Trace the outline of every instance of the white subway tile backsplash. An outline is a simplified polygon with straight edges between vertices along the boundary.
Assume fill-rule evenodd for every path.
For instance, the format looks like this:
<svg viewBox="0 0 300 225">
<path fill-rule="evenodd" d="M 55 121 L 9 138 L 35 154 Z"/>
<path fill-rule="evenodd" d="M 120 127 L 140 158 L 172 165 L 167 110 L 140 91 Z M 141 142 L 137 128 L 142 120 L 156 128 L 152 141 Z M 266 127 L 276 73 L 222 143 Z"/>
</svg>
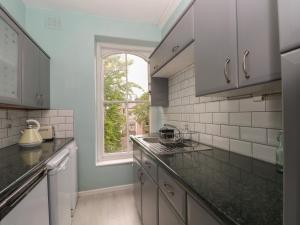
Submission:
<svg viewBox="0 0 300 225">
<path fill-rule="evenodd" d="M 226 101 L 221 101 L 220 104 L 220 112 L 239 112 L 239 100 L 224 100 Z"/>
<path fill-rule="evenodd" d="M 200 122 L 203 123 L 212 123 L 212 113 L 201 113 L 200 116 Z"/>
<path fill-rule="evenodd" d="M 274 129 L 269 129 L 267 130 L 268 138 L 268 145 L 274 146 L 278 146 L 279 144 L 278 137 L 280 130 Z"/>
<path fill-rule="evenodd" d="M 266 111 L 282 111 L 282 96 L 280 95 L 270 95 L 266 97 Z"/>
<path fill-rule="evenodd" d="M 57 110 L 58 114 L 58 116 L 73 116 L 73 110 Z"/>
<path fill-rule="evenodd" d="M 7 118 L 7 110 L 1 109 L 0 110 L 0 119 L 4 119 Z"/>
<path fill-rule="evenodd" d="M 225 150 L 229 150 L 229 139 L 227 138 L 225 138 L 217 136 L 213 136 L 213 146 L 214 146 L 218 148 L 224 149 Z"/>
<path fill-rule="evenodd" d="M 66 138 L 66 131 L 56 131 L 55 134 L 56 138 Z"/>
<path fill-rule="evenodd" d="M 252 126 L 254 127 L 273 128 L 277 129 L 281 129 L 282 125 L 282 113 L 280 112 L 256 112 L 252 113 Z"/>
<path fill-rule="evenodd" d="M 253 101 L 252 97 L 247 99 L 241 99 L 240 102 L 240 111 L 243 112 L 248 112 L 261 111 L 265 111 L 266 107 L 266 102 L 264 100 L 257 102 Z"/>
<path fill-rule="evenodd" d="M 267 144 L 267 130 L 263 128 L 257 128 L 245 127 L 241 127 L 240 130 L 241 136 L 241 140 L 251 141 L 257 143 Z"/>
<path fill-rule="evenodd" d="M 231 126 L 225 125 L 221 125 L 221 135 L 222 137 L 226 137 L 230 138 L 239 139 L 239 127 L 237 126 Z"/>
<path fill-rule="evenodd" d="M 65 117 L 50 117 L 50 124 L 58 124 L 65 123 Z"/>
<path fill-rule="evenodd" d="M 205 111 L 205 104 L 203 103 L 199 103 L 201 104 L 195 104 L 194 107 L 194 112 L 197 113 L 204 113 Z"/>
<path fill-rule="evenodd" d="M 276 147 L 269 146 L 265 145 L 257 144 L 253 144 L 253 157 L 261 160 L 269 162 L 275 164 L 276 162 Z"/>
<path fill-rule="evenodd" d="M 214 102 L 210 102 L 206 103 L 206 112 L 219 112 L 220 105 L 218 101 Z"/>
<path fill-rule="evenodd" d="M 212 135 L 202 134 L 201 132 L 200 137 L 200 142 L 204 143 L 202 144 L 212 145 L 213 143 L 212 139 Z"/>
<path fill-rule="evenodd" d="M 198 140 L 204 144 L 211 145 L 234 152 L 266 161 L 274 163 L 274 154 L 277 144 L 277 134 L 282 126 L 281 112 L 282 108 L 281 95 L 276 94 L 268 96 L 261 100 L 252 98 L 248 98 L 229 100 L 224 97 L 214 97 L 210 96 L 202 97 L 195 97 L 194 72 L 193 66 L 182 72 L 175 75 L 169 79 L 169 93 L 170 103 L 169 107 L 163 110 L 162 118 L 165 118 L 164 122 L 168 122 L 183 129 L 187 123 L 190 129 L 200 133 L 193 135 L 193 140 Z M 67 116 L 64 124 L 68 124 Z M 68 131 L 65 131 L 66 137 Z"/>
<path fill-rule="evenodd" d="M 38 118 L 42 116 L 42 111 L 40 110 L 32 110 L 34 111 L 29 111 L 28 114 L 28 118 Z"/>
<path fill-rule="evenodd" d="M 42 111 L 42 117 L 54 117 L 58 115 L 58 110 L 46 110 Z"/>
<path fill-rule="evenodd" d="M 73 131 L 66 131 L 65 136 L 67 138 L 74 137 L 74 135 Z"/>
<path fill-rule="evenodd" d="M 229 123 L 230 125 L 247 126 L 251 126 L 251 113 L 230 113 L 229 116 Z"/>
<path fill-rule="evenodd" d="M 220 125 L 210 124 L 206 124 L 206 132 L 207 134 L 216 135 L 220 136 Z"/>
<path fill-rule="evenodd" d="M 245 155 L 251 157 L 252 155 L 252 144 L 249 142 L 247 142 L 236 140 L 231 139 L 230 142 L 230 151 L 240 154 Z"/>
<path fill-rule="evenodd" d="M 213 123 L 216 124 L 228 124 L 229 122 L 229 114 L 227 113 L 213 113 Z"/>
<path fill-rule="evenodd" d="M 7 129 L 0 129 L 0 136 L 1 140 L 2 138 L 6 138 L 7 136 Z"/>
</svg>

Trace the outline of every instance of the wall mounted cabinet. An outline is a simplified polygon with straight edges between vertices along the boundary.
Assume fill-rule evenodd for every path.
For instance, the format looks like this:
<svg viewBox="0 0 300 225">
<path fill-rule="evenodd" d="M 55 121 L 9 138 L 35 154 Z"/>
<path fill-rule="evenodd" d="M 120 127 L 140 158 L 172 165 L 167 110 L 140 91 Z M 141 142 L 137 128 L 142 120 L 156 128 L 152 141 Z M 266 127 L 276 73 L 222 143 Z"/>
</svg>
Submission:
<svg viewBox="0 0 300 225">
<path fill-rule="evenodd" d="M 2 11 L 0 7 L 0 103 L 7 104 L 21 104 L 21 63 L 22 37 L 22 33 L 18 26 L 10 19 L 4 11 Z"/>
<path fill-rule="evenodd" d="M 196 84 L 196 96 L 200 96 L 253 85 L 260 84 L 280 79 L 280 62 L 279 39 L 277 9 L 277 1 L 271 0 L 252 0 L 240 1 L 232 0 L 224 2 L 219 0 L 197 0 L 194 5 L 195 15 L 195 54 Z"/>
<path fill-rule="evenodd" d="M 0 78 L 0 104 L 10 105 L 11 106 L 20 108 L 39 108 L 46 109 L 50 107 L 50 59 L 42 49 L 41 49 L 6 11 L 0 7 Z"/>
</svg>

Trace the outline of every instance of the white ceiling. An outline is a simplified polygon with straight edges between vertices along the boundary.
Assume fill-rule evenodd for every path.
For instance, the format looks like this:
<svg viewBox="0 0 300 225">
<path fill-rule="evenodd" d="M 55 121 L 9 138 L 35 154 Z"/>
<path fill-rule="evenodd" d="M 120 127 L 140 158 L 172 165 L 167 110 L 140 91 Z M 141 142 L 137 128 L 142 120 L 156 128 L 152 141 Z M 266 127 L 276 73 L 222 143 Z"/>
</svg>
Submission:
<svg viewBox="0 0 300 225">
<path fill-rule="evenodd" d="M 163 26 L 179 4 L 181 0 L 23 0 L 24 3 L 35 7 L 38 7 L 54 9 L 59 9 L 76 11 L 107 17 L 128 21 L 148 23 L 158 25 L 161 29 Z"/>
</svg>

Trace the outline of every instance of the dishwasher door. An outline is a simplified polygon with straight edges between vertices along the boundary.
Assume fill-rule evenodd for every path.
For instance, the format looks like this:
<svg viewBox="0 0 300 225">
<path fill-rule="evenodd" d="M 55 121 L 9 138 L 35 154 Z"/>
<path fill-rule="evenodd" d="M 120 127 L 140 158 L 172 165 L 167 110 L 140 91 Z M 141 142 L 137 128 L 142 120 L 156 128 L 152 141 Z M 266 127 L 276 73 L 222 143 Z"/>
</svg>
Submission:
<svg viewBox="0 0 300 225">
<path fill-rule="evenodd" d="M 48 201 L 47 177 L 44 177 L 29 193 L 26 197 L 19 202 L 1 221 L 1 225 L 49 225 Z"/>
<path fill-rule="evenodd" d="M 66 157 L 57 167 L 53 169 L 48 172 L 49 193 L 50 213 L 50 225 L 71 225 L 71 214 L 70 203 L 71 199 L 70 188 L 70 158 Z"/>
</svg>

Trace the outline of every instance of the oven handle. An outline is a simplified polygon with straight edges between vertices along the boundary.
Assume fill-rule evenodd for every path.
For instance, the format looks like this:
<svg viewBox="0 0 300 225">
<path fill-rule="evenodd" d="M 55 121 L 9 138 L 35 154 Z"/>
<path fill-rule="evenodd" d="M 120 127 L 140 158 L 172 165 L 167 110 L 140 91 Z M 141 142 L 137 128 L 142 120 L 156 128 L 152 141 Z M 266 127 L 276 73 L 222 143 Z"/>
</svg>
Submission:
<svg viewBox="0 0 300 225">
<path fill-rule="evenodd" d="M 0 210 L 5 207 L 9 207 L 12 208 L 16 206 L 25 196 L 27 196 L 30 191 L 46 176 L 47 172 L 47 168 L 43 168 L 36 173 L 27 181 L 21 186 L 17 189 L 5 199 L 0 203 Z"/>
</svg>

